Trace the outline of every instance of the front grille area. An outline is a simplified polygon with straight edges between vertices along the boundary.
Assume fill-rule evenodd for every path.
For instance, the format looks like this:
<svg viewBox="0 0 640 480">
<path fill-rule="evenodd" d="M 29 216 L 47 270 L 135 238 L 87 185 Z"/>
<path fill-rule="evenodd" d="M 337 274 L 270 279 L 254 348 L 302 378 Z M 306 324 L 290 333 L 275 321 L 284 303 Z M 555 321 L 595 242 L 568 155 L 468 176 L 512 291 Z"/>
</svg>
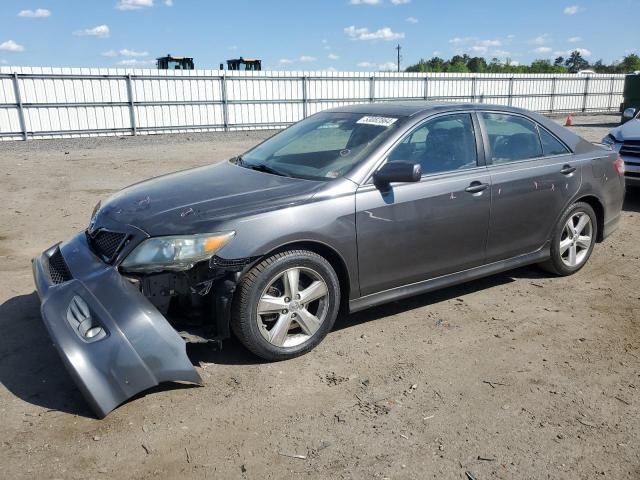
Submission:
<svg viewBox="0 0 640 480">
<path fill-rule="evenodd" d="M 95 252 L 107 262 L 112 261 L 122 246 L 127 235 L 123 233 L 110 231 L 102 229 L 96 232 L 92 235 L 88 233 L 88 237 L 91 245 Z"/>
<path fill-rule="evenodd" d="M 620 149 L 620 155 L 623 155 L 640 157 L 640 140 L 625 140 Z"/>
<path fill-rule="evenodd" d="M 63 257 L 59 248 L 56 248 L 52 255 L 49 258 L 49 273 L 53 284 L 59 284 L 70 280 L 73 278 Z"/>
</svg>

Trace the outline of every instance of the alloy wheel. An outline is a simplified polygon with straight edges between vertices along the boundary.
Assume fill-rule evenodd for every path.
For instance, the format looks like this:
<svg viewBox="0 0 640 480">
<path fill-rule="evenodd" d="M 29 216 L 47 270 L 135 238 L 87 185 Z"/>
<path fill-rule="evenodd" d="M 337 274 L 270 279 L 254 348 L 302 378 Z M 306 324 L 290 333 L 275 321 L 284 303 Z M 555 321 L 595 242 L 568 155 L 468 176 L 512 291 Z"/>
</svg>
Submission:
<svg viewBox="0 0 640 480">
<path fill-rule="evenodd" d="M 256 307 L 258 327 L 263 337 L 274 346 L 287 348 L 299 345 L 310 339 L 319 329 L 325 320 L 329 310 L 328 287 L 322 277 L 314 270 L 306 267 L 297 267 L 288 269 L 276 275 L 268 284 L 264 290 Z"/>
<path fill-rule="evenodd" d="M 564 264 L 569 267 L 575 267 L 581 265 L 586 259 L 593 241 L 593 225 L 590 217 L 586 212 L 579 211 L 572 214 L 567 221 L 563 229 L 560 240 L 559 250 L 561 259 Z"/>
</svg>

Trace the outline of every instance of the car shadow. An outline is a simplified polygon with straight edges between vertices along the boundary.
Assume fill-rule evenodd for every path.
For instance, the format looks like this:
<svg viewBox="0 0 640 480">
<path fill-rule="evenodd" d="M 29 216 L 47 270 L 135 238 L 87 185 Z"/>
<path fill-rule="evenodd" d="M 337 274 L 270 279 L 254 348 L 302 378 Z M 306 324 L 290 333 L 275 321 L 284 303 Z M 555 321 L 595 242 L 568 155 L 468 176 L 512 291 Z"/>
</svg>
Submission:
<svg viewBox="0 0 640 480">
<path fill-rule="evenodd" d="M 640 188 L 636 187 L 628 187 L 627 190 L 623 206 L 623 210 L 629 212 L 640 213 Z"/>
<path fill-rule="evenodd" d="M 28 403 L 54 411 L 59 411 L 81 416 L 93 417 L 93 413 L 88 406 L 66 370 L 51 341 L 40 316 L 40 303 L 38 295 L 34 292 L 27 295 L 20 295 L 12 298 L 0 305 L 0 379 L 0 383 L 12 394 Z"/>
<path fill-rule="evenodd" d="M 96 418 L 67 372 L 55 349 L 41 320 L 38 295 L 34 293 L 13 297 L 0 306 L 0 382 L 9 392 L 26 402 L 53 411 L 58 411 L 91 418 Z M 548 278 L 547 274 L 534 267 L 523 267 L 515 270 L 383 305 L 353 314 L 340 315 L 333 330 L 341 330 L 418 308 L 439 303 L 521 279 Z M 250 365 L 267 363 L 247 350 L 233 337 L 223 342 L 223 348 L 216 348 L 211 344 L 187 344 L 187 352 L 194 365 L 208 363 L 230 365 Z M 154 393 L 197 386 L 168 382 L 140 393 L 131 399 L 127 403 Z"/>
</svg>

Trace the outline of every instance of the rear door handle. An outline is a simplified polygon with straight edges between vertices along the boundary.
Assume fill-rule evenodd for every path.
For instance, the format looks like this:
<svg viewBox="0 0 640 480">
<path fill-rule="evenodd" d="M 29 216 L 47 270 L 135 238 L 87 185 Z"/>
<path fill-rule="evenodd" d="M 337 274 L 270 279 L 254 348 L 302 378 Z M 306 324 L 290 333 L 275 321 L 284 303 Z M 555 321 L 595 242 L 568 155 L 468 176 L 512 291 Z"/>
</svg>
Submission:
<svg viewBox="0 0 640 480">
<path fill-rule="evenodd" d="M 465 190 L 466 192 L 474 194 L 479 193 L 485 190 L 489 187 L 489 183 L 482 183 L 478 181 L 473 181 Z"/>
<path fill-rule="evenodd" d="M 573 167 L 567 164 L 565 164 L 560 171 L 561 174 L 565 175 L 569 175 L 575 172 L 576 171 L 576 167 Z"/>
</svg>

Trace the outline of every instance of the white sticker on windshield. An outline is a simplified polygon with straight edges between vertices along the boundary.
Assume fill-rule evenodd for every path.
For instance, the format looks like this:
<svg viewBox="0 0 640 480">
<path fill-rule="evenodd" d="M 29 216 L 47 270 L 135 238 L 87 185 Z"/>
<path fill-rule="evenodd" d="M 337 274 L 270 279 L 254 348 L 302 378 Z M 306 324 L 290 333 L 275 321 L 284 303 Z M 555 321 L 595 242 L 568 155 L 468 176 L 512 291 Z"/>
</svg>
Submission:
<svg viewBox="0 0 640 480">
<path fill-rule="evenodd" d="M 391 125 L 398 120 L 397 118 L 377 116 L 364 116 L 355 123 L 360 124 L 376 125 L 380 126 L 387 127 Z"/>
</svg>

